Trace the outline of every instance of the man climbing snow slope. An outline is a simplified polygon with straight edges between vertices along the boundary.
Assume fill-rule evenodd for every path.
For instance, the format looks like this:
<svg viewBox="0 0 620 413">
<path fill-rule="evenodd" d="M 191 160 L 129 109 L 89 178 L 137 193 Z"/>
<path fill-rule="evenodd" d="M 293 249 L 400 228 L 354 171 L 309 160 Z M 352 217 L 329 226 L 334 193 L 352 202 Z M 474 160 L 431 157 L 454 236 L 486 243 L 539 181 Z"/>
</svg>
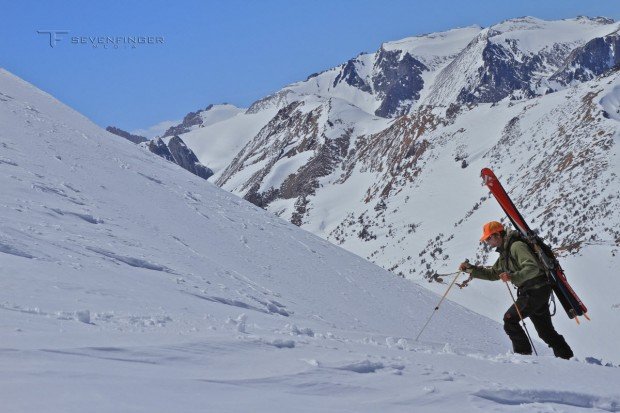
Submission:
<svg viewBox="0 0 620 413">
<path fill-rule="evenodd" d="M 474 278 L 489 280 L 501 280 L 505 282 L 511 281 L 517 288 L 517 298 L 515 302 L 504 314 L 504 329 L 512 342 L 514 352 L 527 355 L 532 354 L 532 346 L 526 334 L 520 324 L 521 318 L 530 318 L 540 338 L 552 348 L 555 356 L 565 359 L 573 358 L 573 352 L 562 335 L 558 334 L 553 326 L 549 306 L 552 289 L 544 270 L 526 243 L 520 240 L 517 231 L 507 231 L 501 223 L 496 221 L 491 221 L 484 225 L 482 238 L 480 240 L 496 250 L 500 255 L 498 259 L 492 267 L 472 266 L 468 261 L 461 263 L 459 269 L 468 273 Z"/>
</svg>

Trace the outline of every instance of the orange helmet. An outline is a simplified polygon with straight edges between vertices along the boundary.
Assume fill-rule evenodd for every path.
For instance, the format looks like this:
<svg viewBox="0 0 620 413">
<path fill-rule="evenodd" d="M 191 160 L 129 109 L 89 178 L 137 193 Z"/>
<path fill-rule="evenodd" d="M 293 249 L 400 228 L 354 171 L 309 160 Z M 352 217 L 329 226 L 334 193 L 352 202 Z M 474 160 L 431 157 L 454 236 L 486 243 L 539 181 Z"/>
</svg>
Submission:
<svg viewBox="0 0 620 413">
<path fill-rule="evenodd" d="M 483 233 L 481 238 L 480 239 L 481 242 L 486 241 L 491 235 L 504 231 L 504 227 L 500 222 L 494 221 L 490 221 L 483 226 Z"/>
</svg>

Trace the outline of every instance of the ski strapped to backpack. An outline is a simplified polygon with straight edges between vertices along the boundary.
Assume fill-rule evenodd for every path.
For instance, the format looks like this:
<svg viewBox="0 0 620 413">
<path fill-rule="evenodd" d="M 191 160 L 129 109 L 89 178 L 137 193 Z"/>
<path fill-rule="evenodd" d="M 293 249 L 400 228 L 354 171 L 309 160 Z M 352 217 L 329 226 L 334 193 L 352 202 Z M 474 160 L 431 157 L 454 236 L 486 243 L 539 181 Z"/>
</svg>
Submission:
<svg viewBox="0 0 620 413">
<path fill-rule="evenodd" d="M 574 318 L 579 325 L 578 316 L 583 316 L 589 320 L 586 307 L 569 284 L 563 270 L 551 248 L 545 244 L 543 240 L 531 230 L 523 218 L 491 169 L 485 167 L 481 172 L 481 177 L 512 223 L 528 246 L 533 250 L 546 272 L 554 292 L 570 319 Z"/>
</svg>

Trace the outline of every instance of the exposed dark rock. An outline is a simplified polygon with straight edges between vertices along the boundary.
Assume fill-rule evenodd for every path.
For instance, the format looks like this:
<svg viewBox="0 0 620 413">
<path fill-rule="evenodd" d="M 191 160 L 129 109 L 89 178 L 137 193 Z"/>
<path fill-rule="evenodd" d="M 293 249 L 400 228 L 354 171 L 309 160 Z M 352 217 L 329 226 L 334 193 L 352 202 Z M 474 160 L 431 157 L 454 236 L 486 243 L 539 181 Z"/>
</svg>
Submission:
<svg viewBox="0 0 620 413">
<path fill-rule="evenodd" d="M 517 92 L 521 93 L 523 97 L 530 98 L 537 95 L 532 88 L 532 74 L 544 68 L 544 62 L 540 55 L 527 56 L 523 55 L 520 59 L 516 59 L 513 50 L 516 46 L 507 41 L 506 46 L 492 43 L 488 43 L 482 52 L 484 64 L 478 71 L 480 79 L 477 85 L 471 90 L 464 89 L 459 94 L 457 99 L 461 103 L 473 104 L 480 103 L 490 103 L 497 102 Z"/>
<path fill-rule="evenodd" d="M 136 144 L 144 142 L 146 142 L 148 139 L 144 137 L 139 135 L 135 135 L 116 127 L 112 126 L 108 126 L 105 130 L 116 135 L 124 138 Z"/>
<path fill-rule="evenodd" d="M 413 102 L 417 101 L 420 97 L 420 92 L 424 85 L 421 75 L 423 71 L 428 71 L 428 69 L 424 64 L 407 53 L 401 58 L 401 51 L 396 50 L 392 51 L 387 51 L 382 48 L 379 52 L 375 66 L 377 74 L 372 78 L 375 92 L 383 99 L 381 105 L 375 112 L 376 116 L 387 117 L 392 117 L 401 115 L 407 112 Z"/>
<path fill-rule="evenodd" d="M 259 190 L 260 186 L 257 182 L 243 198 L 248 201 L 262 208 L 266 208 L 269 204 L 279 197 L 279 189 L 275 188 L 271 188 L 262 194 Z"/>
<path fill-rule="evenodd" d="M 213 171 L 209 168 L 201 164 L 196 156 L 191 149 L 188 148 L 185 144 L 177 135 L 170 139 L 168 145 L 169 149 L 177 164 L 196 175 L 205 179 L 207 179 L 213 175 Z"/>
<path fill-rule="evenodd" d="M 171 162 L 175 162 L 175 161 L 167 146 L 160 137 L 150 141 L 149 141 L 147 146 L 150 151 L 155 154 Z"/>
<path fill-rule="evenodd" d="M 313 111 L 307 114 L 302 114 L 296 109 L 305 104 L 301 101 L 296 101 L 282 108 L 239 153 L 232 162 L 224 171 L 216 183 L 219 186 L 223 186 L 235 174 L 247 166 L 248 159 L 252 158 L 251 164 L 262 161 L 269 157 L 269 163 L 254 174 L 243 187 L 243 190 L 255 188 L 255 183 L 259 182 L 268 172 L 272 165 L 284 155 L 284 150 L 291 141 L 302 135 L 306 136 L 305 142 L 312 140 L 316 132 L 316 121 L 320 112 Z"/>
<path fill-rule="evenodd" d="M 149 150 L 157 155 L 162 157 L 167 160 L 175 163 L 192 173 L 204 179 L 207 179 L 213 175 L 213 171 L 209 168 L 201 164 L 194 153 L 185 144 L 178 136 L 173 136 L 167 146 L 161 138 L 158 138 L 149 142 L 147 146 Z"/>
<path fill-rule="evenodd" d="M 424 64 L 407 53 L 402 56 L 402 51 L 398 50 L 389 51 L 381 48 L 378 53 L 373 70 L 375 74 L 372 79 L 372 86 L 358 74 L 357 66 L 363 64 L 358 58 L 352 59 L 342 66 L 340 73 L 335 78 L 333 83 L 334 87 L 343 82 L 368 93 L 375 93 L 383 101 L 375 114 L 382 117 L 392 117 L 401 115 L 407 112 L 413 102 L 418 100 L 424 84 L 421 73 L 429 70 Z"/>
<path fill-rule="evenodd" d="M 455 103 L 451 103 L 446 110 L 446 117 L 449 119 L 455 119 L 458 114 L 460 113 L 461 109 L 461 105 Z"/>
<path fill-rule="evenodd" d="M 303 223 L 303 218 L 307 211 L 307 206 L 309 202 L 306 196 L 301 196 L 297 201 L 295 205 L 295 210 L 291 217 L 291 221 L 294 225 L 301 226 Z"/>
<path fill-rule="evenodd" d="M 620 65 L 620 35 L 617 31 L 616 33 L 603 37 L 593 39 L 583 46 L 576 49 L 567 57 L 565 65 L 549 79 L 557 81 L 563 85 L 567 85 L 574 81 L 583 82 L 588 81 L 602 74 L 610 69 L 618 68 Z"/>
<path fill-rule="evenodd" d="M 326 139 L 324 144 L 317 148 L 316 155 L 312 158 L 294 174 L 290 175 L 282 184 L 280 188 L 280 198 L 287 199 L 298 197 L 302 198 L 314 194 L 319 185 L 317 180 L 321 177 L 329 175 L 347 154 L 352 133 L 352 129 L 348 129 L 341 137 L 334 139 Z"/>
<path fill-rule="evenodd" d="M 162 137 L 166 137 L 171 136 L 178 135 L 189 132 L 193 126 L 202 125 L 203 120 L 200 114 L 204 111 L 201 109 L 199 111 L 193 112 L 188 113 L 184 118 L 181 124 L 168 128 Z M 213 105 L 209 105 L 205 110 L 205 111 L 211 109 Z"/>
<path fill-rule="evenodd" d="M 347 128 L 338 137 L 329 137 L 319 132 L 318 125 L 319 118 L 329 111 L 330 103 L 316 108 L 308 112 L 302 110 L 303 102 L 299 101 L 280 109 L 276 115 L 259 133 L 255 138 L 244 147 L 232 163 L 222 174 L 216 184 L 220 186 L 225 185 L 229 178 L 244 169 L 258 163 L 263 165 L 237 190 L 243 192 L 244 199 L 264 208 L 277 199 L 296 199 L 295 206 L 291 221 L 297 225 L 301 225 L 311 196 L 319 186 L 319 178 L 331 174 L 348 154 L 353 128 Z M 261 190 L 262 183 L 278 161 L 296 156 L 301 153 L 307 153 L 314 150 L 313 156 L 301 167 L 286 177 L 278 187 L 265 188 Z M 339 127 L 334 120 L 331 127 Z M 329 125 L 331 121 L 327 120 L 325 124 Z"/>
<path fill-rule="evenodd" d="M 587 20 L 597 22 L 601 24 L 612 24 L 616 21 L 612 18 L 608 18 L 603 16 L 591 17 L 581 15 L 576 17 L 578 18 L 576 19 Z"/>
<path fill-rule="evenodd" d="M 355 63 L 359 61 L 356 59 L 350 59 L 344 66 L 341 71 L 336 77 L 333 83 L 333 86 L 336 87 L 339 83 L 343 81 L 351 86 L 355 87 L 361 90 L 366 92 L 371 93 L 371 87 L 358 75 L 355 65 Z"/>
</svg>

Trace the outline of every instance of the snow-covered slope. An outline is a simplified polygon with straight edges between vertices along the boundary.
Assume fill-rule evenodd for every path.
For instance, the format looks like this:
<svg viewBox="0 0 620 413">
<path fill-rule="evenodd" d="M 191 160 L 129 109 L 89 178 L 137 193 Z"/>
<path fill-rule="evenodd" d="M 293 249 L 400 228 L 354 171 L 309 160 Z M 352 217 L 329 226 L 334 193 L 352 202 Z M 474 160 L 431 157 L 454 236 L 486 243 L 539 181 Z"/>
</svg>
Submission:
<svg viewBox="0 0 620 413">
<path fill-rule="evenodd" d="M 164 138 L 182 134 L 207 126 L 229 119 L 241 113 L 245 112 L 245 109 L 239 108 L 233 105 L 224 103 L 224 104 L 215 105 L 211 104 L 203 110 L 188 113 L 181 122 L 168 128 L 161 137 Z"/>
<path fill-rule="evenodd" d="M 226 104 L 210 105 L 205 111 L 201 113 L 202 121 L 201 127 L 203 127 L 211 125 L 231 118 L 237 115 L 246 111 L 246 109 L 240 108 L 233 105 L 224 103 Z"/>
<path fill-rule="evenodd" d="M 3 202 L 1 250 L 6 287 L 2 290 L 5 315 L 20 318 L 32 313 L 51 316 L 32 318 L 49 325 L 49 318 L 70 319 L 74 311 L 88 309 L 95 327 L 76 325 L 78 329 L 106 331 L 140 331 L 152 321 L 172 324 L 175 333 L 190 326 L 206 328 L 204 313 L 216 308 L 234 315 L 243 311 L 265 316 L 264 324 L 298 321 L 312 324 L 313 328 L 339 326 L 352 330 L 406 333 L 425 316 L 418 313 L 420 299 L 429 307 L 433 295 L 252 205 L 119 138 L 97 128 L 85 118 L 7 72 L 2 72 L 2 142 Z M 494 324 L 453 306 L 454 316 L 495 329 Z M 18 342 L 35 331 L 18 331 L 5 340 Z M 61 332 L 47 340 L 47 344 L 65 341 Z M 437 331 L 439 340 L 446 340 L 451 334 Z M 344 281 L 351 288 L 339 288 Z"/>
<path fill-rule="evenodd" d="M 273 108 L 257 113 L 240 113 L 218 122 L 214 122 L 181 135 L 182 139 L 194 152 L 202 162 L 207 164 L 214 171 L 214 175 L 210 180 L 215 181 L 248 141 L 260 131 L 277 112 Z"/>
<path fill-rule="evenodd" d="M 540 343 L 541 358 L 506 355 L 507 344 L 500 325 L 452 303 L 445 301 L 418 343 L 413 340 L 440 298 L 262 210 L 98 127 L 58 101 L 5 71 L 0 71 L 0 173 L 3 191 L 0 213 L 1 335 L 0 376 L 3 411 L 90 412 L 135 411 L 401 411 L 424 405 L 427 412 L 458 409 L 510 411 L 518 403 L 577 411 L 590 407 L 616 412 L 620 397 L 617 387 L 620 369 L 553 359 Z M 597 386 L 585 389 L 575 377 Z"/>
<path fill-rule="evenodd" d="M 570 281 L 589 307 L 594 321 L 578 328 L 560 312 L 555 321 L 581 353 L 586 352 L 620 362 L 616 332 L 607 328 L 620 322 L 614 269 L 618 266 L 620 207 L 618 151 L 618 90 L 620 83 L 617 56 L 619 24 L 604 18 L 579 18 L 555 21 L 524 17 L 502 22 L 487 28 L 471 27 L 384 43 L 378 52 L 361 55 L 336 68 L 309 77 L 255 103 L 246 114 L 219 123 L 218 135 L 233 134 L 240 150 L 226 156 L 214 183 L 316 234 L 439 293 L 446 285 L 433 282 L 435 272 L 452 272 L 466 256 L 480 264 L 491 264 L 496 256 L 477 244 L 482 223 L 504 216 L 477 176 L 482 167 L 493 167 L 530 223 L 561 255 Z M 502 285 L 480 282 L 452 295 L 453 300 L 499 321 L 511 300 Z M 215 134 L 210 142 L 197 136 L 188 145 L 208 154 L 210 145 L 221 147 Z M 246 136 L 238 133 L 246 116 L 263 116 Z"/>
<path fill-rule="evenodd" d="M 618 358 L 614 335 L 607 326 L 618 322 L 617 297 L 608 287 L 616 284 L 611 269 L 617 265 L 619 210 L 617 141 L 619 125 L 612 115 L 620 74 L 616 72 L 597 81 L 518 103 L 504 102 L 493 105 L 480 105 L 460 112 L 451 119 L 427 109 L 397 120 L 383 131 L 367 134 L 359 133 L 356 127 L 373 123 L 368 120 L 355 124 L 335 115 L 335 106 L 320 105 L 308 113 L 305 106 L 293 107 L 258 134 L 242 151 L 216 183 L 325 238 L 404 276 L 424 282 L 435 272 L 451 272 L 465 256 L 479 263 L 493 263 L 494 255 L 479 248 L 477 243 L 482 223 L 504 216 L 482 185 L 478 174 L 482 167 L 491 167 L 499 173 L 526 217 L 553 246 L 564 251 L 569 278 L 600 321 L 576 331 L 562 313 L 556 319 L 572 332 L 572 341 L 598 354 Z M 476 288 L 455 294 L 453 298 L 473 309 L 500 320 L 508 301 L 505 292 L 497 293 L 493 284 L 479 283 Z M 590 271 L 572 269 L 600 254 L 607 257 L 605 261 L 594 261 Z M 428 286 L 437 292 L 445 286 Z M 608 108 L 604 114 L 600 101 Z M 320 122 L 322 116 L 332 120 Z"/>
</svg>

